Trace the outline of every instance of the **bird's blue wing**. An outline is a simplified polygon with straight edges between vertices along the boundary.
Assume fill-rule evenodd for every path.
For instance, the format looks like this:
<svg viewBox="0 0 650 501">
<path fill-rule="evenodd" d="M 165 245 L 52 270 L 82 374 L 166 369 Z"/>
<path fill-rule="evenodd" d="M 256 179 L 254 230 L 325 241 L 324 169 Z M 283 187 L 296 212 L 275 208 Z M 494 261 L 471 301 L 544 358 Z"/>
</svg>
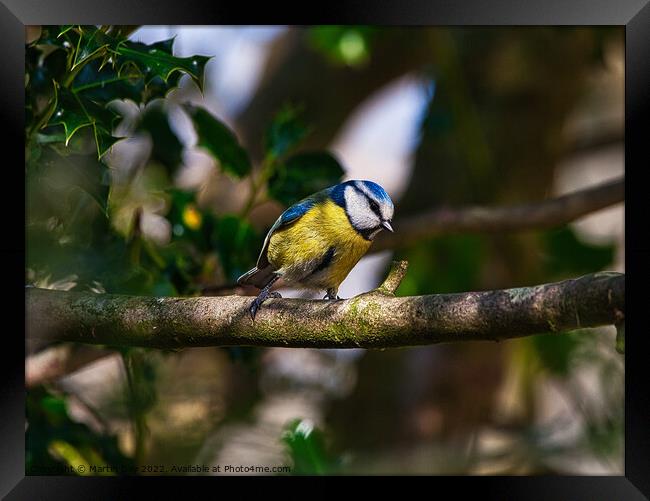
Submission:
<svg viewBox="0 0 650 501">
<path fill-rule="evenodd" d="M 268 266 L 267 253 L 269 242 L 272 235 L 275 231 L 283 227 L 285 227 L 295 222 L 313 207 L 317 201 L 317 197 L 313 196 L 304 199 L 286 209 L 275 222 L 267 234 L 265 239 L 264 244 L 258 259 L 257 268 L 261 269 Z"/>
</svg>

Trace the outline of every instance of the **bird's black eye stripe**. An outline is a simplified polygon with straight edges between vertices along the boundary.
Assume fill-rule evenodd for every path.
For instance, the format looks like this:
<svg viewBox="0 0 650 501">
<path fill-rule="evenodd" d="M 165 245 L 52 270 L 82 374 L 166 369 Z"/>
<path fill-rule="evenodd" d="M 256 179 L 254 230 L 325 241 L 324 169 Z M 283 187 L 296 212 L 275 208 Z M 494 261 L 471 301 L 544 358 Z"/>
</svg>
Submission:
<svg viewBox="0 0 650 501">
<path fill-rule="evenodd" d="M 377 216 L 381 218 L 380 209 L 379 204 L 374 200 L 369 198 L 369 205 L 371 209 Z"/>
<path fill-rule="evenodd" d="M 381 217 L 380 208 L 378 203 L 359 188 L 354 184 L 352 185 L 356 192 L 363 196 L 368 200 L 369 204 L 369 208 L 381 219 Z"/>
</svg>

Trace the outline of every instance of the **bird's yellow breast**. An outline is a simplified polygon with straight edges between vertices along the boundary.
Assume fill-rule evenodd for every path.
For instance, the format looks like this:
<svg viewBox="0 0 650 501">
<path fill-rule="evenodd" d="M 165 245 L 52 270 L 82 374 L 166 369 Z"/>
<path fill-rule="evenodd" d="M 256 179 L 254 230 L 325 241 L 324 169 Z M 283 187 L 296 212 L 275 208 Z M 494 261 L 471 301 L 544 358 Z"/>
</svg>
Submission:
<svg viewBox="0 0 650 501">
<path fill-rule="evenodd" d="M 268 260 L 276 270 L 288 278 L 298 280 L 302 272 L 322 261 L 330 248 L 334 248 L 334 253 L 328 266 L 320 273 L 314 275 L 318 278 L 317 282 L 309 284 L 325 289 L 339 286 L 359 260 L 369 249 L 371 241 L 364 239 L 351 225 L 343 209 L 330 200 L 315 205 L 293 224 L 275 231 L 270 238 L 267 254 Z"/>
</svg>

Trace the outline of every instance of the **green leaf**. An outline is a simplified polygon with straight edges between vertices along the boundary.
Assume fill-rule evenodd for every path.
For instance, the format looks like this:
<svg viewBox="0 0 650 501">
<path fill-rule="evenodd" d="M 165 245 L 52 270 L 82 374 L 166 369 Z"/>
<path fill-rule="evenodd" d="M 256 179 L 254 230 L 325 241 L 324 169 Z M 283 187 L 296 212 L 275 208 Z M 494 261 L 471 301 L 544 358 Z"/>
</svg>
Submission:
<svg viewBox="0 0 650 501">
<path fill-rule="evenodd" d="M 81 128 L 87 126 L 92 125 L 92 119 L 84 110 L 74 94 L 63 88 L 57 87 L 56 100 L 56 106 L 49 124 L 52 125 L 61 124 L 64 126 L 66 145 L 73 135 Z"/>
<path fill-rule="evenodd" d="M 239 143 L 234 133 L 225 125 L 205 109 L 185 103 L 184 108 L 191 118 L 198 136 L 198 145 L 204 148 L 218 160 L 223 171 L 239 178 L 246 176 L 251 170 L 251 163 L 247 152 Z"/>
<path fill-rule="evenodd" d="M 337 461 L 333 460 L 328 454 L 325 448 L 325 441 L 322 431 L 316 428 L 308 421 L 298 419 L 291 422 L 285 429 L 282 435 L 282 441 L 286 444 L 293 463 L 292 474 L 317 475 L 322 475 L 330 473 L 334 470 L 337 465 Z"/>
<path fill-rule="evenodd" d="M 57 37 L 59 37 L 67 32 L 76 26 L 74 25 L 61 25 L 59 28 Z"/>
<path fill-rule="evenodd" d="M 62 398 L 49 395 L 43 398 L 40 403 L 43 411 L 49 421 L 54 424 L 64 422 L 67 418 L 67 409 L 65 401 Z"/>
<path fill-rule="evenodd" d="M 344 174 L 344 170 L 337 160 L 330 153 L 320 152 L 298 154 L 290 158 L 284 163 L 277 166 L 269 179 L 268 186 L 269 195 L 276 200 L 284 204 L 289 205 L 315 192 L 337 183 Z"/>
<path fill-rule="evenodd" d="M 51 50 L 51 47 L 56 47 L 63 48 L 66 41 L 70 41 L 69 33 L 72 28 L 74 28 L 74 25 L 57 26 L 55 25 L 41 25 L 41 34 L 39 38 L 34 44 L 42 50 Z M 75 44 L 71 44 L 70 50 L 77 45 L 75 39 Z"/>
<path fill-rule="evenodd" d="M 153 145 L 152 154 L 152 158 L 158 161 L 164 165 L 169 173 L 173 174 L 182 162 L 182 157 L 183 145 L 170 127 L 168 117 L 162 106 L 150 105 L 142 115 L 136 130 L 148 132 L 152 139 Z"/>
<path fill-rule="evenodd" d="M 292 107 L 284 107 L 274 118 L 265 135 L 265 147 L 268 154 L 274 159 L 281 157 L 289 151 L 307 135 L 308 129 L 299 118 L 300 111 Z"/>
<path fill-rule="evenodd" d="M 78 41 L 73 64 L 71 69 L 75 69 L 79 65 L 83 64 L 91 58 L 106 53 L 106 49 L 117 46 L 118 41 L 104 33 L 94 26 L 84 26 L 79 28 L 81 35 Z"/>
<path fill-rule="evenodd" d="M 95 60 L 84 66 L 72 83 L 72 91 L 94 101 L 107 103 L 115 99 L 130 99 L 137 103 L 142 102 L 145 89 L 144 81 L 140 75 L 136 73 L 132 74 L 125 73 L 120 75 L 109 65 L 102 66 L 100 60 Z"/>
<path fill-rule="evenodd" d="M 167 82 L 171 75 L 178 71 L 188 74 L 197 84 L 202 92 L 205 66 L 210 57 L 196 55 L 191 57 L 182 58 L 171 55 L 170 51 L 173 41 L 167 40 L 153 45 L 147 45 L 139 42 L 125 41 L 120 42 L 113 52 L 118 56 L 117 66 L 119 75 L 133 67 L 137 68 L 144 77 L 146 84 L 158 77 Z"/>
<path fill-rule="evenodd" d="M 26 470 L 31 474 L 59 474 L 73 475 L 79 473 L 91 473 L 88 465 L 111 466 L 122 472 L 135 471 L 133 461 L 121 452 L 115 435 L 96 432 L 86 425 L 72 420 L 68 414 L 64 398 L 51 394 L 42 386 L 28 389 L 26 401 L 26 415 L 28 423 L 25 439 L 26 451 Z M 66 471 L 61 467 L 67 464 L 73 469 Z M 86 466 L 85 472 L 78 469 L 79 464 Z"/>
<path fill-rule="evenodd" d="M 172 37 L 172 38 L 152 43 L 153 44 L 146 44 L 141 42 L 133 41 L 129 41 L 129 46 L 134 49 L 137 49 L 143 52 L 146 52 L 154 49 L 159 50 L 169 55 L 173 55 L 173 45 L 176 37 Z"/>
<path fill-rule="evenodd" d="M 92 126 L 98 153 L 98 158 L 102 157 L 110 147 L 119 139 L 112 136 L 112 128 L 118 116 L 115 112 L 81 96 L 77 95 L 65 88 L 57 86 L 55 99 L 56 103 L 53 114 L 50 120 L 49 125 L 63 124 L 65 132 L 66 146 L 77 131 L 86 126 Z"/>
</svg>

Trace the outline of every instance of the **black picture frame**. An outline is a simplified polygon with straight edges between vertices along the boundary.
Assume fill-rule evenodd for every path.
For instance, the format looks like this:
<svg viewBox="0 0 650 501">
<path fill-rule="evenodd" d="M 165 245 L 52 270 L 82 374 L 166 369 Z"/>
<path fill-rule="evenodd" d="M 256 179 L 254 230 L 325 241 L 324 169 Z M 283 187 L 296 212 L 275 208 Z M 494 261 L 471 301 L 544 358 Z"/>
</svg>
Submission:
<svg viewBox="0 0 650 501">
<path fill-rule="evenodd" d="M 5 164 L 4 179 L 13 186 L 25 185 L 18 165 L 24 162 L 23 134 L 24 106 L 24 26 L 34 24 L 219 24 L 345 24 L 352 23 L 393 25 L 624 25 L 626 39 L 625 124 L 626 204 L 625 209 L 627 294 L 627 326 L 625 394 L 625 475 L 606 477 L 436 477 L 437 489 L 452 488 L 455 496 L 461 497 L 470 489 L 478 489 L 482 498 L 511 499 L 641 499 L 650 496 L 650 397 L 645 385 L 650 379 L 641 313 L 645 297 L 641 292 L 642 280 L 650 277 L 650 233 L 642 211 L 648 188 L 641 177 L 650 164 L 647 147 L 650 118 L 650 0 L 520 0 L 370 1 L 354 1 L 343 7 L 330 3 L 315 4 L 306 2 L 283 12 L 276 3 L 257 4 L 159 0 L 151 2 L 115 0 L 111 2 L 92 0 L 3 0 L 0 10 L 0 31 L 3 35 L 0 105 L 4 128 L 5 152 L 14 151 L 17 155 L 16 161 Z M 186 479 L 92 478 L 24 476 L 25 408 L 24 365 L 18 348 L 2 350 L 4 375 L 0 383 L 0 493 L 10 499 L 93 498 L 123 498 L 131 488 L 146 482 L 149 496 L 162 487 L 169 494 L 171 482 Z M 24 192 L 16 188 L 12 191 L 15 198 L 3 197 L 3 215 L 14 215 L 3 222 L 6 239 L 2 244 L 5 290 L 11 289 L 5 302 L 7 316 L 16 320 L 15 329 L 8 319 L 1 324 L 6 343 L 12 340 L 22 343 L 19 333 L 24 324 L 24 245 L 24 222 L 18 215 L 25 202 Z M 214 478 L 201 478 L 200 482 L 214 481 Z"/>
</svg>

